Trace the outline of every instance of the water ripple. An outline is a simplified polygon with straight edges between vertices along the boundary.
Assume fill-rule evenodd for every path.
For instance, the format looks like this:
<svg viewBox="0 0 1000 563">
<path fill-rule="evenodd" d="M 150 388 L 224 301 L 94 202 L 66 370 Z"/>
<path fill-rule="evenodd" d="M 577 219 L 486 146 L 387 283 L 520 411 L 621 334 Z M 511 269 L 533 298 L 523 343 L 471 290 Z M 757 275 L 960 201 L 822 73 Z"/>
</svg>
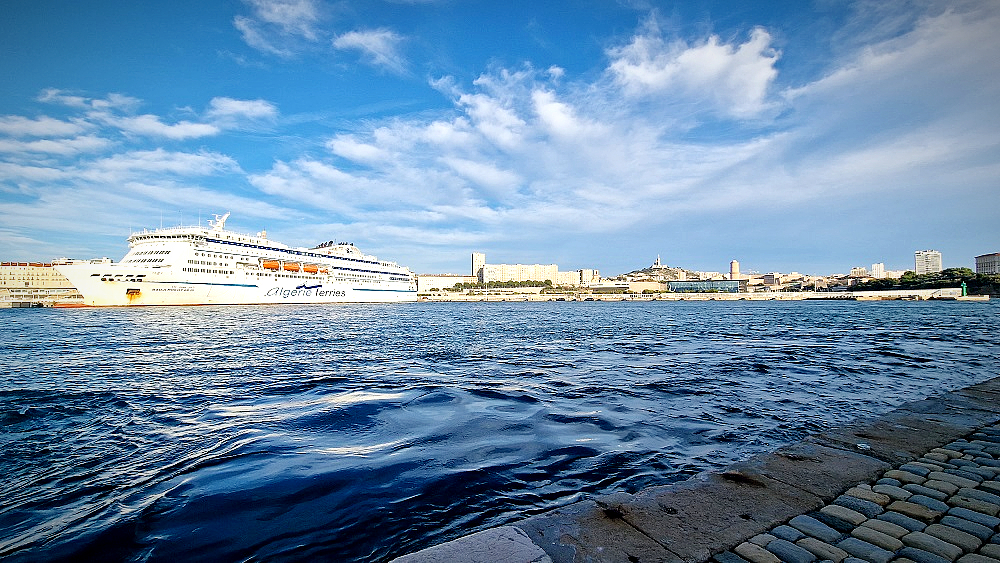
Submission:
<svg viewBox="0 0 1000 563">
<path fill-rule="evenodd" d="M 379 561 L 593 495 L 672 483 L 854 419 L 882 413 L 904 402 L 1000 375 L 1000 303 L 620 303 L 503 303 L 131 309 L 0 310 L 0 448 L 0 487 L 6 492 L 0 510 L 0 558 L 12 561 L 154 561 L 298 560 Z"/>
</svg>

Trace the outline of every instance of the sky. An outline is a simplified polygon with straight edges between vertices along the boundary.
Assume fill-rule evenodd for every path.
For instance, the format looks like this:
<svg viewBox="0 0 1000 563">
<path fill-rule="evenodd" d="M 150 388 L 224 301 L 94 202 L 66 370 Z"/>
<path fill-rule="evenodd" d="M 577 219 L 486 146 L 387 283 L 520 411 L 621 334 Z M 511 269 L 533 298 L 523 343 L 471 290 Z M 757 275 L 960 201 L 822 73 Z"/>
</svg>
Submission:
<svg viewBox="0 0 1000 563">
<path fill-rule="evenodd" d="M 488 263 L 558 264 L 561 271 L 592 267 L 612 276 L 660 262 L 692 270 L 727 272 L 730 260 L 739 259 L 742 271 L 829 274 L 882 262 L 888 270 L 912 269 L 914 250 L 939 249 L 945 267 L 974 267 L 974 256 L 1000 251 L 1000 12 L 1000 2 L 913 0 L 678 1 L 306 0 L 8 1 L 0 22 L 0 260 L 17 261 L 124 256 L 131 231 L 199 223 L 231 211 L 227 227 L 301 247 L 332 240 L 353 242 L 363 251 L 423 273 L 469 273 L 471 252 L 484 252 Z"/>
</svg>

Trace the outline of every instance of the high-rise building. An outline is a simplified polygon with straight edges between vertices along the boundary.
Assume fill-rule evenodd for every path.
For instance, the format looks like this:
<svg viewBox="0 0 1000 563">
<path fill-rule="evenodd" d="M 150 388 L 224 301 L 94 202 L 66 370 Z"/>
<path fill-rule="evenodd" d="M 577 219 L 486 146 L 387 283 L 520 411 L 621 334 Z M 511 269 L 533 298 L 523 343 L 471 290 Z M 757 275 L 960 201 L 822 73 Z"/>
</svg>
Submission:
<svg viewBox="0 0 1000 563">
<path fill-rule="evenodd" d="M 485 265 L 485 253 L 474 253 L 472 255 L 472 269 L 471 273 L 472 277 L 477 279 L 479 282 L 483 282 L 483 269 Z"/>
<path fill-rule="evenodd" d="M 942 269 L 942 261 L 941 252 L 934 250 L 923 250 L 915 252 L 915 268 L 914 270 L 916 274 L 923 274 L 940 272 Z"/>
<path fill-rule="evenodd" d="M 877 279 L 884 279 L 886 276 L 884 263 L 874 263 L 871 267 L 871 277 Z"/>
<path fill-rule="evenodd" d="M 976 271 L 977 274 L 992 275 L 1000 274 L 1000 253 L 993 253 L 977 256 L 975 257 Z"/>
<path fill-rule="evenodd" d="M 730 279 L 732 280 L 739 279 L 740 275 L 740 269 L 738 260 L 733 259 L 730 264 Z"/>
</svg>

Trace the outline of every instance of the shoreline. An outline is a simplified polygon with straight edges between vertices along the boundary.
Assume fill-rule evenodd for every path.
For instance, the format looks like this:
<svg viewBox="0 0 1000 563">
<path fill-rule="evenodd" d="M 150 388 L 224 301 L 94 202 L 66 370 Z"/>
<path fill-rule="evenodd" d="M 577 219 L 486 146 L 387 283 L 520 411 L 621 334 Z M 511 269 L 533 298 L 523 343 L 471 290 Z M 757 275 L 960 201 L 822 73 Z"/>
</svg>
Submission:
<svg viewBox="0 0 1000 563">
<path fill-rule="evenodd" d="M 732 465 L 723 471 L 705 474 L 674 484 L 647 488 L 635 494 L 617 493 L 584 500 L 498 528 L 489 529 L 394 559 L 394 563 L 544 563 L 576 561 L 702 563 L 767 563 L 826 560 L 883 563 L 893 560 L 993 563 L 1000 554 L 1000 400 L 1000 376 L 977 384 L 905 404 L 884 415 L 809 436 L 801 441 Z M 972 539 L 961 527 L 982 532 Z"/>
</svg>

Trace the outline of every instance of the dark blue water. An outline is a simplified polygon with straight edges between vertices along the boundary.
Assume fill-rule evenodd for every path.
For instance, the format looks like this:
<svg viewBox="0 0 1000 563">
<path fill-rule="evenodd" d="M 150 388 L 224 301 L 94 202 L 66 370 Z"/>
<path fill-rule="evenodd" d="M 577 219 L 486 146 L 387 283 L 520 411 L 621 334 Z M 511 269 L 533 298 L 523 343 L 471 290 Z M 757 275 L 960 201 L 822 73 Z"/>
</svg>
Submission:
<svg viewBox="0 0 1000 563">
<path fill-rule="evenodd" d="M 891 410 L 895 405 L 1000 376 L 1000 302 L 986 304 L 905 302 L 505 303 L 45 310 L 0 310 L 0 558 L 16 561 L 198 561 L 283 560 L 382 561 L 487 527 L 499 525 L 592 495 L 674 482 L 801 438 L 807 433 Z"/>
</svg>

